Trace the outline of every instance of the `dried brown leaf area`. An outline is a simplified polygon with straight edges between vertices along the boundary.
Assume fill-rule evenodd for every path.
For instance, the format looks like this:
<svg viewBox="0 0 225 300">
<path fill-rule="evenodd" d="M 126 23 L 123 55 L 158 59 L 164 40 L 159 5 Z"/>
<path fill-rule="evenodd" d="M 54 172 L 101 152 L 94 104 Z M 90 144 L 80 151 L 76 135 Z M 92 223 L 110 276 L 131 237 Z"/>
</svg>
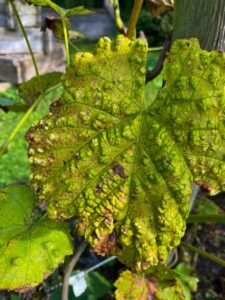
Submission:
<svg viewBox="0 0 225 300">
<path fill-rule="evenodd" d="M 174 6 L 174 0 L 147 0 L 147 3 L 150 9 L 151 13 L 155 16 L 168 10 L 172 10 Z"/>
</svg>

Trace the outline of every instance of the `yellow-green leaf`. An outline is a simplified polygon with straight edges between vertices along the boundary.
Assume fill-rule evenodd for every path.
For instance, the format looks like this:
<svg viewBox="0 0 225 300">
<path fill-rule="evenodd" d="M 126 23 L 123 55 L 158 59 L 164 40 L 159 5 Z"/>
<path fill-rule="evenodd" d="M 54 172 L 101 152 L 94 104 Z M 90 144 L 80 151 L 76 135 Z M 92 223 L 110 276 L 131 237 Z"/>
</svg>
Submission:
<svg viewBox="0 0 225 300">
<path fill-rule="evenodd" d="M 115 283 L 115 287 L 117 288 L 115 292 L 116 299 L 119 300 L 133 300 L 131 299 L 140 300 L 144 300 L 151 299 L 150 296 L 154 294 L 150 292 L 150 287 L 147 285 L 149 284 L 145 276 L 141 275 L 135 274 L 128 270 L 126 270 L 120 274 L 120 276 Z"/>
<path fill-rule="evenodd" d="M 32 4 L 38 6 L 49 7 L 56 11 L 59 15 L 64 17 L 79 14 L 90 14 L 91 12 L 83 7 L 84 6 L 81 6 L 69 9 L 65 9 L 62 7 L 61 7 L 54 2 L 50 0 L 25 0 L 28 4 Z"/>
<path fill-rule="evenodd" d="M 113 252 L 123 262 L 137 271 L 145 270 L 154 265 L 164 264 L 171 250 L 178 245 L 185 231 L 191 193 L 191 186 L 194 181 L 208 183 L 212 194 L 223 190 L 225 182 L 225 150 L 223 121 L 225 102 L 224 90 L 225 76 L 225 59 L 223 53 L 202 51 L 196 40 L 179 40 L 175 42 L 165 63 L 164 74 L 166 85 L 159 93 L 155 101 L 149 107 L 144 97 L 145 74 L 147 51 L 147 46 L 139 39 L 132 41 L 120 35 L 113 43 L 107 38 L 100 39 L 95 53 L 77 53 L 64 76 L 64 96 L 52 105 L 50 114 L 28 132 L 30 160 L 32 166 L 31 181 L 40 199 L 47 202 L 49 217 L 55 219 L 64 219 L 77 215 L 80 221 L 78 228 L 90 243 L 94 251 L 103 255 Z"/>
<path fill-rule="evenodd" d="M 73 248 L 68 228 L 65 223 L 57 223 L 46 218 L 39 218 L 35 217 L 33 208 L 35 201 L 34 193 L 31 189 L 24 186 L 9 186 L 0 191 L 0 279 L 0 289 L 7 289 L 11 290 L 27 288 L 39 284 L 52 273 L 57 266 L 64 261 L 64 256 L 72 254 Z"/>
<path fill-rule="evenodd" d="M 65 12 L 65 16 L 69 17 L 70 16 L 77 15 L 90 14 L 94 13 L 86 9 L 82 6 L 78 6 L 80 7 L 70 8 L 72 9 L 66 9 Z"/>
<path fill-rule="evenodd" d="M 169 269 L 165 267 L 158 267 L 154 268 L 146 275 L 142 274 L 142 275 L 132 273 L 132 272 L 127 270 L 121 273 L 119 279 L 115 283 L 116 290 L 115 295 L 117 300 L 133 300 L 131 299 L 140 300 L 154 299 L 157 300 L 191 300 L 191 292 L 195 292 L 197 288 L 198 278 L 196 277 L 196 273 L 192 267 L 184 263 L 177 265 L 176 269 Z"/>
</svg>

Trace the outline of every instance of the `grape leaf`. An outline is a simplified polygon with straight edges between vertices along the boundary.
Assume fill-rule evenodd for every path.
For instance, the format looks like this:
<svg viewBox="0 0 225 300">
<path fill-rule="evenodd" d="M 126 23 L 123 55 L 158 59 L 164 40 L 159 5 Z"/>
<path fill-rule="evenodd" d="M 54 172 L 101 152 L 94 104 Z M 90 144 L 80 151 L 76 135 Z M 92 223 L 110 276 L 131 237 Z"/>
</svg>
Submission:
<svg viewBox="0 0 225 300">
<path fill-rule="evenodd" d="M 51 16 L 46 16 L 45 19 L 44 25 L 42 27 L 42 31 L 46 31 L 47 28 L 51 30 L 56 38 L 60 39 L 64 39 L 64 33 L 62 19 L 57 17 Z M 65 25 L 67 29 L 68 33 L 70 39 L 85 39 L 86 37 L 85 35 L 77 31 L 71 30 L 70 31 L 71 24 L 68 18 L 66 16 L 65 21 Z"/>
<path fill-rule="evenodd" d="M 225 80 L 225 59 L 221 52 L 208 52 L 201 50 L 197 40 L 179 40 L 175 42 L 165 63 L 164 74 L 166 85 L 159 93 L 154 102 L 149 107 L 144 98 L 144 93 L 147 47 L 140 39 L 132 41 L 120 35 L 113 44 L 108 38 L 101 38 L 94 54 L 86 53 L 77 53 L 64 78 L 64 97 L 52 105 L 50 114 L 28 132 L 30 161 L 32 165 L 31 181 L 41 201 L 47 202 L 49 216 L 53 219 L 63 219 L 78 215 L 80 222 L 78 229 L 90 243 L 95 252 L 102 255 L 112 252 L 123 262 L 137 271 L 147 270 L 150 266 L 164 263 L 172 249 L 179 244 L 185 230 L 188 213 L 192 182 L 206 182 L 209 186 L 212 194 L 222 191 L 225 182 L 223 109 L 225 105 L 223 88 Z"/>
<path fill-rule="evenodd" d="M 40 95 L 45 93 L 47 89 L 57 85 L 57 84 L 61 83 L 61 78 L 63 74 L 64 73 L 58 72 L 50 72 L 52 73 L 47 73 L 39 76 L 35 76 L 29 80 L 23 83 L 19 86 L 19 94 L 21 98 L 23 98 L 28 105 L 32 105 L 32 104 Z M 60 93 L 56 93 L 56 99 L 54 93 L 52 94 L 53 100 L 57 99 L 57 98 L 61 92 L 61 90 L 59 87 L 59 92 Z"/>
<path fill-rule="evenodd" d="M 191 300 L 191 293 L 197 290 L 198 277 L 196 277 L 196 273 L 192 267 L 184 263 L 178 265 L 176 269 L 169 269 L 163 266 L 156 267 L 152 269 L 150 273 L 146 275 L 141 275 L 135 274 L 128 270 L 121 273 L 119 279 L 115 283 L 116 290 L 115 295 L 117 300 L 127 300 L 131 299 L 140 300 L 152 299 L 159 300 Z"/>
<path fill-rule="evenodd" d="M 26 110 L 26 106 L 22 104 L 18 104 L 12 99 L 7 98 L 3 97 L 0 96 L 0 111 L 1 109 L 5 111 L 5 112 L 12 111 L 22 111 Z"/>
<path fill-rule="evenodd" d="M 117 300 L 126 300 L 131 299 L 140 300 L 144 300 L 148 299 L 148 297 L 151 299 L 149 296 L 152 294 L 148 286 L 148 282 L 145 277 L 144 275 L 135 274 L 128 270 L 126 270 L 120 274 L 120 276 L 114 284 L 117 289 L 116 288 L 115 295 Z"/>
<path fill-rule="evenodd" d="M 65 9 L 65 16 L 67 17 L 79 14 L 79 15 L 84 14 L 92 14 L 93 12 L 86 9 L 82 6 L 78 6 L 80 7 L 77 7 L 69 9 Z"/>
<path fill-rule="evenodd" d="M 64 33 L 62 19 L 58 17 L 52 16 L 46 16 L 45 18 L 45 22 L 43 26 L 42 27 L 42 31 L 46 31 L 47 28 L 51 30 L 56 38 L 64 40 Z M 65 17 L 65 23 L 67 31 L 69 31 L 71 24 L 67 17 L 66 19 Z"/>
<path fill-rule="evenodd" d="M 48 277 L 61 262 L 63 262 L 65 255 L 70 255 L 73 251 L 71 240 L 67 226 L 62 223 L 57 223 L 46 218 L 35 218 L 35 214 L 33 208 L 35 201 L 34 193 L 31 189 L 24 186 L 10 186 L 0 190 L 0 254 L 0 289 L 24 289 L 38 284 Z"/>
<path fill-rule="evenodd" d="M 50 0 L 25 0 L 28 4 L 32 4 L 38 6 L 49 7 L 56 11 L 59 15 L 64 17 L 69 16 L 80 14 L 88 14 L 93 13 L 82 6 L 76 7 L 69 9 L 65 9 L 62 7 L 61 7 L 52 1 Z"/>
</svg>

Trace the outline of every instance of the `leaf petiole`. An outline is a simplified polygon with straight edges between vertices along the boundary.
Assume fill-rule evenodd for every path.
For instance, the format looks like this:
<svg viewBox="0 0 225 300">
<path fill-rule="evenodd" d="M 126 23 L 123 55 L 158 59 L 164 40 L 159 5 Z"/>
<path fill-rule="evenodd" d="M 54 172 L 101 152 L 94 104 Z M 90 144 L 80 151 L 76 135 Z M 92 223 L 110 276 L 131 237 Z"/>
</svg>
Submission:
<svg viewBox="0 0 225 300">
<path fill-rule="evenodd" d="M 62 24 L 63 24 L 64 40 L 66 52 L 67 64 L 68 66 L 70 63 L 70 59 L 69 44 L 68 32 L 66 24 L 65 16 L 61 15 Z"/>
<path fill-rule="evenodd" d="M 197 214 L 195 215 L 190 215 L 188 219 L 187 218 L 187 223 L 198 223 L 196 222 L 203 223 L 211 223 L 209 222 L 218 223 L 225 223 L 225 214 L 209 214 L 203 215 Z"/>
<path fill-rule="evenodd" d="M 206 252 L 202 250 L 201 249 L 189 244 L 185 242 L 181 242 L 180 245 L 181 247 L 186 248 L 197 253 L 210 260 L 213 261 L 218 264 L 225 267 L 225 260 L 222 259 Z"/>
</svg>

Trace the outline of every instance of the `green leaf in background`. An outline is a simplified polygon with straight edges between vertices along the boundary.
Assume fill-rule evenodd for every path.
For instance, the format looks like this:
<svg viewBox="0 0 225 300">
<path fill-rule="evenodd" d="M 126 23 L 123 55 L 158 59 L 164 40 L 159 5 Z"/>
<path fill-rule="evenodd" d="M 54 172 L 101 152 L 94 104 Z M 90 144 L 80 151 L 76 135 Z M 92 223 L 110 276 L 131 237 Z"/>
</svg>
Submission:
<svg viewBox="0 0 225 300">
<path fill-rule="evenodd" d="M 4 98 L 0 96 L 0 110 L 2 110 L 6 112 L 11 111 L 24 111 L 28 108 L 23 104 L 22 103 L 20 104 L 16 104 L 16 102 L 12 99 Z"/>
<path fill-rule="evenodd" d="M 0 111 L 1 109 L 8 112 L 9 111 L 23 111 L 27 110 L 27 108 L 24 102 L 19 96 L 18 92 L 15 88 L 11 87 L 8 88 L 8 89 L 4 91 L 0 91 Z"/>
<path fill-rule="evenodd" d="M 208 198 L 203 199 L 201 198 L 197 198 L 195 204 L 194 211 L 196 214 L 203 215 L 208 215 L 217 214 L 221 213 L 221 210 L 219 206 L 213 201 Z"/>
<path fill-rule="evenodd" d="M 197 290 L 198 279 L 194 270 L 191 266 L 184 263 L 180 263 L 175 269 L 169 269 L 162 266 L 153 268 L 146 276 L 140 275 L 135 274 L 128 270 L 121 273 L 119 279 L 115 283 L 116 289 L 115 295 L 117 300 L 133 300 L 131 299 L 140 300 L 152 299 L 159 300 L 191 300 L 191 293 Z"/>
<path fill-rule="evenodd" d="M 69 9 L 65 9 L 61 7 L 52 1 L 50 0 L 27 0 L 25 1 L 29 4 L 32 4 L 38 6 L 49 7 L 53 9 L 55 11 L 61 16 L 63 17 L 70 16 L 78 14 L 88 14 L 93 13 L 81 6 Z"/>
<path fill-rule="evenodd" d="M 0 97 L 0 106 L 2 106 L 2 107 L 15 105 L 15 102 L 13 100 L 5 98 Z"/>
<path fill-rule="evenodd" d="M 28 145 L 24 137 L 26 132 L 30 126 L 36 124 L 42 117 L 48 113 L 50 103 L 55 99 L 59 99 L 63 92 L 62 83 L 51 88 L 51 91 L 48 90 L 43 96 L 44 100 L 31 115 L 18 133 L 14 140 L 10 146 L 10 151 L 1 157 L 0 164 L 0 174 L 5 176 L 0 176 L 0 187 L 5 186 L 14 182 L 28 181 L 30 169 L 27 153 L 27 149 Z M 0 148 L 4 143 L 4 142 L 23 116 L 24 112 L 15 112 L 10 109 L 8 113 L 6 113 L 0 109 Z M 1 95 L 15 101 L 15 107 L 24 107 L 26 111 L 28 106 L 25 105 L 23 100 L 19 97 L 18 92 L 15 88 L 10 88 L 10 89 L 0 94 Z"/>
<path fill-rule="evenodd" d="M 201 50 L 197 40 L 179 40 L 175 42 L 165 63 L 164 74 L 166 85 L 159 93 L 154 102 L 150 106 L 144 98 L 147 47 L 140 39 L 132 41 L 120 35 L 114 43 L 107 38 L 101 38 L 94 54 L 78 52 L 64 77 L 64 95 L 61 100 L 53 103 L 50 115 L 46 116 L 37 126 L 30 129 L 27 135 L 30 145 L 29 150 L 32 167 L 31 181 L 40 199 L 47 202 L 49 217 L 55 219 L 63 219 L 78 215 L 83 233 L 95 252 L 102 255 L 113 253 L 123 262 L 138 272 L 158 264 L 164 264 L 171 250 L 178 245 L 185 231 L 187 218 L 189 213 L 189 202 L 192 191 L 191 186 L 193 182 L 205 182 L 210 186 L 211 194 L 224 190 L 225 180 L 225 144 L 224 140 L 225 132 L 223 123 L 225 103 L 224 87 L 225 81 L 225 61 L 224 54 L 220 52 L 208 52 Z"/>
<path fill-rule="evenodd" d="M 194 292 L 197 291 L 198 284 L 199 280 L 197 276 L 196 272 L 192 267 L 192 266 L 186 263 L 181 263 L 177 265 L 175 269 L 176 273 L 179 274 L 179 278 L 182 284 L 185 297 L 185 300 L 190 300 L 192 299 L 190 291 Z"/>
<path fill-rule="evenodd" d="M 19 86 L 19 94 L 22 99 L 30 106 L 40 95 L 45 93 L 49 88 L 53 87 L 61 82 L 61 78 L 63 74 L 64 73 L 58 72 L 50 72 L 52 73 L 48 73 L 38 76 L 36 76 L 27 81 L 23 83 Z M 54 97 L 52 100 L 58 99 Z"/>
<path fill-rule="evenodd" d="M 28 288 L 37 285 L 50 275 L 59 264 L 63 262 L 66 255 L 72 254 L 73 248 L 68 228 L 66 224 L 62 223 L 57 223 L 46 218 L 35 218 L 34 209 L 35 197 L 33 192 L 30 188 L 23 186 L 10 186 L 0 190 L 0 278 L 0 289 L 7 289 L 11 290 Z"/>
</svg>

